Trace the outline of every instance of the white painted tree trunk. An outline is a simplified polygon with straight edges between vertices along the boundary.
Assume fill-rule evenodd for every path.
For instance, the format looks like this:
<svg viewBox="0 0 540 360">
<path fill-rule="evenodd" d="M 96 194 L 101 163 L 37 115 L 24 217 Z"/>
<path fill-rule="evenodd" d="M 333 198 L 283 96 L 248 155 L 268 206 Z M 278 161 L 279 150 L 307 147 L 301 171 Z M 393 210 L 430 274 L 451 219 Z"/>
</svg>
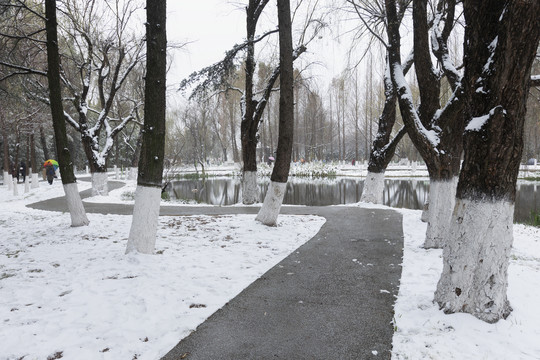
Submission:
<svg viewBox="0 0 540 360">
<path fill-rule="evenodd" d="M 137 185 L 135 196 L 135 202 L 132 220 L 126 251 L 126 253 L 137 252 L 145 254 L 152 254 L 155 248 L 158 220 L 160 207 L 161 191 L 160 187 L 149 187 Z"/>
<path fill-rule="evenodd" d="M 12 183 L 13 194 L 14 196 L 18 196 L 18 187 L 17 180 L 14 176 L 13 178 Z"/>
<path fill-rule="evenodd" d="M 71 183 L 69 184 L 64 184 L 63 186 L 69 211 L 71 218 L 71 226 L 75 227 L 88 225 L 89 223 L 78 189 L 77 183 Z"/>
<path fill-rule="evenodd" d="M 117 181 L 120 177 L 119 172 L 119 168 L 115 165 L 114 164 L 115 179 L 117 179 Z"/>
<path fill-rule="evenodd" d="M 435 294 L 435 299 L 443 310 L 450 313 L 459 312 L 469 313 L 484 321 L 492 323 L 506 317 L 512 311 L 507 296 L 508 277 L 507 273 L 513 238 L 513 222 L 514 204 L 505 201 L 487 202 L 479 200 L 457 199 L 456 205 L 451 224 L 449 240 L 443 250 L 443 272 L 437 286 Z"/>
<path fill-rule="evenodd" d="M 92 196 L 98 196 L 96 195 L 107 196 L 108 194 L 108 174 L 105 172 L 95 172 L 93 173 L 92 174 Z"/>
<path fill-rule="evenodd" d="M 128 180 L 136 180 L 138 175 L 138 169 L 136 168 L 131 168 L 129 169 Z"/>
<path fill-rule="evenodd" d="M 30 189 L 30 180 L 29 176 L 27 176 L 25 177 L 24 186 L 24 193 L 28 193 Z"/>
<path fill-rule="evenodd" d="M 3 171 L 3 185 L 6 186 L 7 186 L 8 190 L 11 190 L 12 183 L 11 182 L 11 178 L 8 172 L 7 171 Z"/>
<path fill-rule="evenodd" d="M 457 184 L 459 178 L 455 177 L 449 181 L 431 181 L 430 186 L 429 201 L 428 222 L 424 247 L 427 248 L 441 248 L 443 247 L 448 236 L 448 232 L 450 224 L 452 213 L 454 209 Z"/>
<path fill-rule="evenodd" d="M 276 226 L 277 220 L 286 190 L 287 183 L 281 183 L 272 181 L 270 184 L 267 192 L 262 206 L 256 218 L 256 220 L 266 225 L 271 226 Z"/>
<path fill-rule="evenodd" d="M 259 201 L 259 195 L 257 181 L 257 171 L 244 171 L 243 175 L 242 184 L 242 200 L 243 204 L 248 205 L 256 203 Z"/>
<path fill-rule="evenodd" d="M 428 222 L 429 214 L 429 197 L 423 205 L 421 216 L 421 221 L 424 222 Z"/>
<path fill-rule="evenodd" d="M 363 191 L 360 200 L 362 202 L 366 202 L 376 204 L 383 204 L 384 184 L 384 172 L 376 173 L 368 172 L 364 182 Z"/>
<path fill-rule="evenodd" d="M 31 188 L 39 188 L 39 177 L 38 173 L 32 173 L 31 176 Z"/>
</svg>

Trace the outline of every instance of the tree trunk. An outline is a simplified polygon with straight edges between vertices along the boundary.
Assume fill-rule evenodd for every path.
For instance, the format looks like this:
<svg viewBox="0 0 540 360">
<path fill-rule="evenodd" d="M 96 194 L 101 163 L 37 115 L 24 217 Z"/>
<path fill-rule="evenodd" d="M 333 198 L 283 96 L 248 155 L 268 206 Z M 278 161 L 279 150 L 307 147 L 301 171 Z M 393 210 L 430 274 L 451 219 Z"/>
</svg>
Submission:
<svg viewBox="0 0 540 360">
<path fill-rule="evenodd" d="M 161 195 L 163 168 L 166 109 L 166 49 L 167 45 L 166 28 L 166 0 L 146 0 L 146 7 L 147 20 L 146 24 L 147 62 L 145 89 L 144 128 L 140 160 L 138 166 L 138 176 L 133 217 L 126 252 L 138 252 L 146 254 L 153 254 L 156 238 Z"/>
<path fill-rule="evenodd" d="M 4 157 L 3 160 L 3 179 L 4 179 L 3 183 L 8 186 L 8 190 L 12 190 L 13 183 L 11 176 L 11 167 L 9 153 L 9 149 L 7 129 L 6 130 L 5 124 L 2 124 L 3 150 Z"/>
<path fill-rule="evenodd" d="M 31 163 L 30 165 L 32 170 L 31 179 L 31 187 L 34 188 L 38 188 L 39 186 L 38 178 L 39 176 L 38 162 L 36 158 L 35 139 L 35 135 L 33 130 L 30 136 L 30 155 Z"/>
<path fill-rule="evenodd" d="M 513 216 L 517 179 L 523 146 L 523 130 L 531 67 L 540 38 L 540 2 L 535 0 L 523 1 L 466 1 L 464 3 L 464 14 L 467 25 L 465 33 L 465 61 L 464 92 L 466 101 L 465 116 L 468 124 L 465 130 L 465 156 L 457 190 L 456 203 L 447 244 L 443 251 L 443 271 L 436 290 L 435 299 L 446 313 L 463 312 L 470 313 L 480 319 L 491 323 L 507 317 L 512 310 L 507 298 L 509 256 L 513 240 Z"/>
<path fill-rule="evenodd" d="M 60 84 L 60 63 L 58 47 L 56 11 L 56 0 L 45 0 L 45 7 L 46 11 L 47 59 L 48 69 L 47 73 L 50 95 L 50 103 L 55 139 L 56 150 L 58 155 L 58 160 L 62 181 L 71 218 L 71 226 L 78 226 L 88 225 L 89 221 L 87 217 L 79 194 L 70 154 L 68 147 L 68 143 L 66 133 L 66 127 L 62 102 L 62 96 Z"/>
<path fill-rule="evenodd" d="M 406 133 L 405 128 L 401 129 L 393 140 L 391 140 L 391 134 L 396 118 L 396 95 L 390 74 L 389 64 L 388 63 L 384 78 L 385 94 L 385 102 L 382 113 L 379 118 L 377 136 L 373 142 L 368 165 L 368 174 L 365 181 L 361 199 L 362 202 L 369 202 L 379 204 L 383 204 L 384 176 L 385 171 L 395 152 L 395 150 L 399 142 Z M 408 67 L 403 70 L 406 72 Z"/>
<path fill-rule="evenodd" d="M 254 122 L 254 116 L 257 103 L 253 98 L 253 83 L 255 68 L 255 49 L 253 41 L 255 37 L 255 34 L 258 17 L 257 9 L 260 4 L 258 0 L 250 0 L 246 12 L 246 28 L 247 40 L 251 42 L 246 46 L 245 73 L 245 87 L 242 108 L 241 135 L 242 158 L 243 164 L 242 197 L 243 204 L 252 204 L 258 201 L 258 197 L 256 179 L 257 164 L 256 157 L 257 137 L 256 139 L 257 126 Z"/>
<path fill-rule="evenodd" d="M 291 159 L 293 140 L 294 114 L 294 97 L 293 84 L 294 80 L 293 71 L 293 53 L 290 12 L 290 0 L 278 0 L 279 47 L 280 51 L 280 85 L 279 130 L 276 162 L 271 177 L 271 183 L 263 204 L 258 214 L 256 219 L 266 225 L 275 226 L 286 189 Z"/>
<path fill-rule="evenodd" d="M 42 124 L 39 128 L 40 130 L 40 140 L 44 156 L 44 161 L 50 159 L 50 156 L 47 144 L 45 135 Z"/>
<path fill-rule="evenodd" d="M 439 182 L 447 184 L 442 186 L 433 186 L 433 191 L 453 189 L 452 184 L 459 171 L 462 148 L 463 121 L 462 117 L 463 101 L 461 84 L 457 84 L 451 97 L 447 104 L 441 110 L 439 105 L 440 79 L 436 74 L 431 59 L 427 19 L 427 0 L 415 0 L 413 4 L 414 56 L 415 67 L 420 90 L 421 104 L 417 110 L 413 102 L 412 93 L 405 79 L 400 57 L 400 46 L 399 23 L 396 11 L 396 0 L 386 0 L 386 6 L 388 21 L 388 30 L 390 71 L 393 84 L 396 89 L 402 117 L 408 133 L 411 140 L 422 156 L 427 166 L 431 183 Z M 428 229 L 424 246 L 428 248 L 439 248 L 443 246 L 443 239 L 447 233 L 453 208 L 452 203 L 440 202 L 434 202 L 430 200 L 429 211 L 434 211 L 428 222 Z M 446 74 L 455 70 L 449 61 L 443 61 L 442 67 Z M 444 194 L 436 194 L 430 193 L 430 199 L 444 199 Z M 438 38 L 443 42 L 447 41 L 449 31 Z M 447 21 L 452 22 L 453 16 L 450 12 L 447 16 Z"/>
</svg>

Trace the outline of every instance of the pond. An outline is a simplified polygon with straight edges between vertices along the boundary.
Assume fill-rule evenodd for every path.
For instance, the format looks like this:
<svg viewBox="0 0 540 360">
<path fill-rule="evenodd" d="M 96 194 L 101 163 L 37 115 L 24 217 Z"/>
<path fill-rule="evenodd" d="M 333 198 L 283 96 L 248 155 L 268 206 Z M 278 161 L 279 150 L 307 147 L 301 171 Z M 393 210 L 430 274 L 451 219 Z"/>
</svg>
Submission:
<svg viewBox="0 0 540 360">
<path fill-rule="evenodd" d="M 290 178 L 287 186 L 287 190 L 283 204 L 317 206 L 322 206 L 355 203 L 359 201 L 362 193 L 364 178 L 354 178 L 340 177 L 332 179 L 322 179 Z M 221 177 L 202 180 L 180 180 L 172 182 L 166 189 L 172 199 L 186 200 L 215 205 L 233 205 L 241 202 L 241 183 L 239 178 L 233 177 Z M 385 179 L 384 204 L 395 208 L 421 209 L 429 194 L 429 179 Z M 532 211 L 540 212 L 540 182 L 520 182 L 518 184 L 518 191 L 516 199 L 515 216 L 516 221 L 521 222 L 528 220 Z M 260 202 L 263 201 L 270 182 L 267 178 L 259 180 Z"/>
</svg>

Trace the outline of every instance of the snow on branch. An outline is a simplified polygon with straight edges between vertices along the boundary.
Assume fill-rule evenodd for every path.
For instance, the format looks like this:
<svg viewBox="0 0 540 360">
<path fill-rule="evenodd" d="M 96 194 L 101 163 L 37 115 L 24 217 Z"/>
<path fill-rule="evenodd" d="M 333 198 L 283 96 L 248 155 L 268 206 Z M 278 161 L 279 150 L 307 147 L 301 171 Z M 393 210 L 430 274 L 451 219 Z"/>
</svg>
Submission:
<svg viewBox="0 0 540 360">
<path fill-rule="evenodd" d="M 506 115 L 506 110 L 500 105 L 498 105 L 490 110 L 487 114 L 481 116 L 475 117 L 472 118 L 469 122 L 465 129 L 465 131 L 480 131 L 485 125 L 489 120 L 489 119 L 493 117 L 497 114 L 501 114 Z"/>
<path fill-rule="evenodd" d="M 434 16 L 431 34 L 431 40 L 432 52 L 437 58 L 453 90 L 454 90 L 461 85 L 462 76 L 461 75 L 456 68 L 450 56 L 447 44 L 449 33 L 449 23 L 453 23 L 453 17 L 454 7 L 452 6 L 447 11 L 447 17 L 443 24 L 443 20 L 444 14 L 442 9 Z"/>
<path fill-rule="evenodd" d="M 80 131 L 81 131 L 80 125 L 65 111 L 64 112 L 64 117 L 67 123 L 72 126 L 75 130 Z"/>
<path fill-rule="evenodd" d="M 12 69 L 19 70 L 21 74 L 32 74 L 44 76 L 46 77 L 47 76 L 47 72 L 26 67 L 14 64 L 0 60 L 0 65 L 2 65 Z"/>
<path fill-rule="evenodd" d="M 428 130 L 422 123 L 415 108 L 412 95 L 412 92 L 405 78 L 401 64 L 397 63 L 392 64 L 392 69 L 397 89 L 397 93 L 401 100 L 400 103 L 400 109 L 402 104 L 405 105 L 405 111 L 411 118 L 412 124 L 416 129 L 419 135 L 432 145 L 435 151 L 440 142 L 440 140 L 438 132 L 434 130 Z"/>
</svg>

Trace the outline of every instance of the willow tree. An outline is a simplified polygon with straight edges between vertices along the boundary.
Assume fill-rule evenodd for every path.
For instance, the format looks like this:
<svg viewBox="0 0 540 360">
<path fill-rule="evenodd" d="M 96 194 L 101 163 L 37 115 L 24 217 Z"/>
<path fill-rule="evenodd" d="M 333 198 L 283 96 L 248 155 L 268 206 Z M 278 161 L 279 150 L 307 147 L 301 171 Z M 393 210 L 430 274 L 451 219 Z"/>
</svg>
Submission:
<svg viewBox="0 0 540 360">
<path fill-rule="evenodd" d="M 47 73 L 49 88 L 50 104 L 55 138 L 55 142 L 62 182 L 71 218 L 71 226 L 78 226 L 88 225 L 89 221 L 87 217 L 79 194 L 75 176 L 73 172 L 73 166 L 68 146 L 62 101 L 62 95 L 60 83 L 60 60 L 58 46 L 56 8 L 56 0 L 46 0 L 45 5 L 45 13 L 46 33 L 47 39 L 46 43 L 48 68 Z"/>
<path fill-rule="evenodd" d="M 465 63 L 464 86 L 466 126 L 464 140 L 464 160 L 458 183 L 456 203 L 452 218 L 450 231 L 443 252 L 443 270 L 434 298 L 446 313 L 465 312 L 487 322 L 495 322 L 507 316 L 512 310 L 507 298 L 508 268 L 513 238 L 513 217 L 516 192 L 516 184 L 523 147 L 523 132 L 531 68 L 540 39 L 540 2 L 536 0 L 464 0 L 464 12 L 466 24 L 465 35 Z"/>
<path fill-rule="evenodd" d="M 166 0 L 146 0 L 146 49 L 147 55 L 145 89 L 144 121 L 141 152 L 138 167 L 138 175 L 133 216 L 126 252 L 138 252 L 146 254 L 150 254 L 154 251 L 156 238 L 161 195 L 163 168 L 163 161 L 165 149 L 166 99 L 166 49 L 167 45 L 166 26 Z"/>
<path fill-rule="evenodd" d="M 286 190 L 292 152 L 294 119 L 294 98 L 293 51 L 291 17 L 289 0 L 277 0 L 278 14 L 279 40 L 280 60 L 279 58 L 280 74 L 279 122 L 278 138 L 278 142 L 276 154 L 276 162 L 271 177 L 271 182 L 263 204 L 256 218 L 259 221 L 266 225 L 274 226 L 276 222 Z"/>
</svg>

